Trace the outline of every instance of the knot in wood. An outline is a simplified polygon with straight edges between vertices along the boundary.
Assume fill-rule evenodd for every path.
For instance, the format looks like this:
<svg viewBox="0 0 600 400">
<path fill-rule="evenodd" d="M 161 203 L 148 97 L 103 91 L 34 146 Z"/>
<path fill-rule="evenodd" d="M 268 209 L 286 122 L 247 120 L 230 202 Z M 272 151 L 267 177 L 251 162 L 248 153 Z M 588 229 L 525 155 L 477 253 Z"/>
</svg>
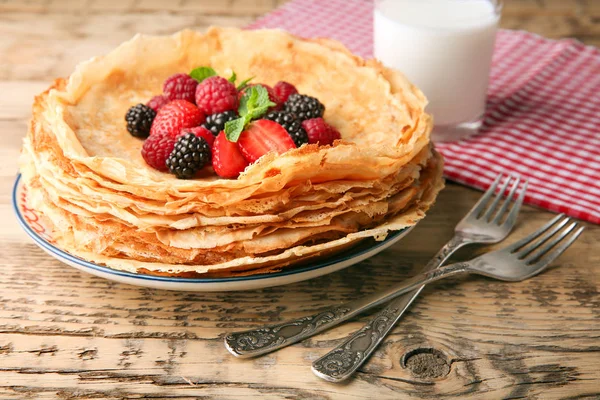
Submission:
<svg viewBox="0 0 600 400">
<path fill-rule="evenodd" d="M 403 355 L 401 361 L 402 367 L 409 369 L 414 377 L 421 379 L 432 379 L 444 377 L 450 372 L 450 363 L 444 353 L 438 350 L 431 348 L 419 348 L 410 351 Z"/>
</svg>

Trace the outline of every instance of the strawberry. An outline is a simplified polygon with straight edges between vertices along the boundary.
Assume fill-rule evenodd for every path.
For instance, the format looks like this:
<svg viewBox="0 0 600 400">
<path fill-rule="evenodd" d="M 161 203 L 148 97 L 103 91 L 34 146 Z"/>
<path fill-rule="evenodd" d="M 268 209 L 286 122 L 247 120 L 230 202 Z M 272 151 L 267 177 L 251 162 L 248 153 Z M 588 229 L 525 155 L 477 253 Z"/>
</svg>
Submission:
<svg viewBox="0 0 600 400">
<path fill-rule="evenodd" d="M 280 154 L 296 147 L 295 143 L 287 132 L 284 127 L 274 121 L 266 120 L 257 120 L 249 125 L 247 129 L 242 132 L 238 140 L 238 145 L 242 154 L 243 154 L 247 161 L 251 163 L 257 160 L 266 153 L 273 151 Z"/>
<path fill-rule="evenodd" d="M 197 136 L 203 138 L 208 144 L 211 148 L 212 148 L 215 138 L 215 137 L 209 130 L 202 126 L 196 126 L 198 127 L 189 128 L 185 128 L 181 130 L 180 136 L 185 134 L 186 133 L 192 133 Z"/>
<path fill-rule="evenodd" d="M 205 121 L 205 114 L 193 104 L 185 100 L 178 99 L 170 102 L 160 108 L 152 124 L 150 135 L 168 135 L 176 139 L 180 134 L 182 129 L 187 128 L 191 128 L 199 125 Z"/>
<path fill-rule="evenodd" d="M 212 162 L 213 168 L 217 175 L 224 178 L 237 178 L 239 175 L 249 164 L 239 150 L 237 143 L 230 142 L 226 137 L 224 131 L 221 131 L 217 137 L 215 138 L 212 150 Z"/>
</svg>

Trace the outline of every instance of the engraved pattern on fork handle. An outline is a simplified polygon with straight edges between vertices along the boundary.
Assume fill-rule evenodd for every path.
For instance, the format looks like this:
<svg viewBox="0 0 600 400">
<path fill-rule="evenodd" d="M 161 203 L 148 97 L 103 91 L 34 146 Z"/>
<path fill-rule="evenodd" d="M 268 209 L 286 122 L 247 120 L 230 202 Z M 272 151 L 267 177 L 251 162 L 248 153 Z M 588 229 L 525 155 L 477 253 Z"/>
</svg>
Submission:
<svg viewBox="0 0 600 400">
<path fill-rule="evenodd" d="M 321 327 L 337 320 L 343 319 L 352 309 L 343 305 L 317 314 L 300 318 L 295 320 L 272 326 L 259 329 L 228 334 L 225 338 L 225 342 L 228 349 L 231 353 L 239 357 L 243 357 L 246 355 L 254 356 L 266 353 L 287 345 L 291 340 L 296 341 L 295 339 L 299 337 L 307 337 L 320 330 Z M 287 330 L 284 328 L 292 328 Z"/>
<path fill-rule="evenodd" d="M 427 272 L 435 269 L 440 267 L 452 254 L 460 248 L 472 242 L 469 240 L 465 240 L 462 236 L 456 235 L 445 244 L 427 264 L 423 269 L 422 272 Z"/>
<path fill-rule="evenodd" d="M 363 363 L 367 359 L 412 303 L 424 286 L 395 299 L 364 326 L 340 345 L 314 362 L 312 366 L 313 373 L 321 378 L 331 382 L 340 382 L 350 377 Z M 439 268 L 448 257 L 461 247 L 472 242 L 456 234 L 447 244 L 443 246 L 424 268 L 422 272 L 429 272 Z"/>
</svg>

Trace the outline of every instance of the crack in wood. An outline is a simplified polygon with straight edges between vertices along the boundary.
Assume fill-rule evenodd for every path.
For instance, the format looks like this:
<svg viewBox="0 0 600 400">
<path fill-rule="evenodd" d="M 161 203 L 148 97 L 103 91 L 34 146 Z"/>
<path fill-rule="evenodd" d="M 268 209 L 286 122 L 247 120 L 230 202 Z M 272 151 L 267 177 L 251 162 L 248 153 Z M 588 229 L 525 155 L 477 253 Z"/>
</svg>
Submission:
<svg viewBox="0 0 600 400">
<path fill-rule="evenodd" d="M 33 353 L 37 355 L 37 356 L 41 356 L 43 354 L 49 354 L 53 355 L 58 351 L 58 347 L 56 345 L 52 345 L 54 346 L 39 348 L 41 349 L 30 350 L 24 351 L 28 353 Z"/>
<path fill-rule="evenodd" d="M 428 382 L 412 380 L 404 378 L 395 377 L 382 375 L 371 375 L 371 377 L 393 381 L 411 384 L 411 385 L 426 386 L 431 386 L 435 384 L 434 382 Z M 360 372 L 360 371 L 356 373 L 362 374 L 365 372 Z"/>
</svg>

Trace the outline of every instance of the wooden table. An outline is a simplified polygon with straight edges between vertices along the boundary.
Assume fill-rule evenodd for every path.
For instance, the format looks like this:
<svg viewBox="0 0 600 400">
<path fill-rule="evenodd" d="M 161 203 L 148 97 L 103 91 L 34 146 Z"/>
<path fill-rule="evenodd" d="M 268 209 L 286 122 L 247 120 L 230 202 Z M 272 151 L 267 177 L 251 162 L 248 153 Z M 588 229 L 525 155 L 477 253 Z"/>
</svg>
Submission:
<svg viewBox="0 0 600 400">
<path fill-rule="evenodd" d="M 257 359 L 235 360 L 222 346 L 223 333 L 304 315 L 329 305 L 368 294 L 411 276 L 452 234 L 453 227 L 479 196 L 478 192 L 451 183 L 439 198 L 438 204 L 408 238 L 382 254 L 349 269 L 303 283 L 250 292 L 199 294 L 144 289 L 110 282 L 73 270 L 46 255 L 22 232 L 11 212 L 10 197 L 21 139 L 25 131 L 33 95 L 44 89 L 54 77 L 69 75 L 77 62 L 108 51 L 137 32 L 166 34 L 187 27 L 202 29 L 211 24 L 243 26 L 284 1 L 278 0 L 218 0 L 170 2 L 158 0 L 19 1 L 0 1 L 0 256 L 3 272 L 0 276 L 0 397 L 5 398 L 213 398 L 360 399 L 435 398 L 441 395 L 458 398 L 600 398 L 600 256 L 597 245 L 600 238 L 600 227 L 590 225 L 582 237 L 549 272 L 524 283 L 506 284 L 479 277 L 449 280 L 429 286 L 382 346 L 351 382 L 341 385 L 327 383 L 312 375 L 309 364 L 363 324 L 368 314 L 297 345 Z M 551 37 L 574 36 L 593 44 L 600 45 L 600 3 L 596 0 L 506 0 L 504 27 L 528 29 Z M 535 229 L 552 214 L 526 206 L 511 241 Z M 423 370 L 419 359 L 438 362 L 441 377 L 430 377 L 431 369 Z M 401 364 L 404 354 L 414 351 L 425 354 Z M 456 258 L 470 257 L 475 250 L 462 251 Z"/>
</svg>

